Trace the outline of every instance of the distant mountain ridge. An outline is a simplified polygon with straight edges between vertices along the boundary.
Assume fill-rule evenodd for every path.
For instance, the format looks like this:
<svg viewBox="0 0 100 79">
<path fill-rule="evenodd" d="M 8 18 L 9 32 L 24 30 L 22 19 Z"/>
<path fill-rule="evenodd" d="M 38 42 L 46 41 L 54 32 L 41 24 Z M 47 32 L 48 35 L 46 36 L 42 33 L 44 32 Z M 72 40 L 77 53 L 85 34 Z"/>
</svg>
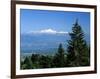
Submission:
<svg viewBox="0 0 100 79">
<path fill-rule="evenodd" d="M 45 54 L 53 54 L 57 52 L 58 47 L 61 42 L 62 44 L 64 49 L 66 50 L 67 46 L 67 40 L 71 39 L 70 38 L 69 34 L 65 33 L 52 33 L 54 34 L 50 33 L 29 33 L 27 34 L 21 34 L 21 53 L 30 53 Z M 90 36 L 89 38 L 87 35 L 86 40 L 89 41 Z"/>
</svg>

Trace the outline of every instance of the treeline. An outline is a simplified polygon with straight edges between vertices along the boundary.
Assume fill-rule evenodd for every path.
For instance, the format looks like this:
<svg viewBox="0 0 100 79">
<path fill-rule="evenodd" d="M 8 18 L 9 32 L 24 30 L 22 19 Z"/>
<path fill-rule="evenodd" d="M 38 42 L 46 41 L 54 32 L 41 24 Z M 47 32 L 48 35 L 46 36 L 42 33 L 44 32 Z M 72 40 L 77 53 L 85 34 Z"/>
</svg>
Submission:
<svg viewBox="0 0 100 79">
<path fill-rule="evenodd" d="M 21 69 L 30 69 L 43 68 L 53 68 L 60 67 L 64 67 L 68 66 L 64 63 L 66 63 L 66 56 L 67 56 L 64 52 L 63 47 L 62 49 L 62 44 L 60 44 L 58 50 L 58 54 L 57 52 L 54 56 L 48 55 L 43 55 L 37 54 L 33 54 L 30 56 L 26 56 L 25 60 L 22 62 L 21 60 Z"/>
<path fill-rule="evenodd" d="M 21 69 L 30 69 L 45 68 L 50 68 L 65 67 L 76 67 L 85 66 L 89 66 L 90 64 L 90 49 L 89 45 L 87 45 L 85 38 L 84 40 L 85 36 L 84 33 L 81 27 L 78 23 L 78 19 L 72 28 L 72 32 L 70 34 L 69 32 L 70 38 L 70 40 L 67 40 L 67 44 L 68 42 L 66 49 L 66 50 L 65 52 L 61 43 L 58 47 L 58 52 L 54 54 L 56 55 L 52 56 L 48 55 L 32 54 L 31 56 L 25 56 L 27 57 L 23 60 L 25 61 L 21 61 Z M 68 53 L 65 53 L 66 52 Z"/>
</svg>

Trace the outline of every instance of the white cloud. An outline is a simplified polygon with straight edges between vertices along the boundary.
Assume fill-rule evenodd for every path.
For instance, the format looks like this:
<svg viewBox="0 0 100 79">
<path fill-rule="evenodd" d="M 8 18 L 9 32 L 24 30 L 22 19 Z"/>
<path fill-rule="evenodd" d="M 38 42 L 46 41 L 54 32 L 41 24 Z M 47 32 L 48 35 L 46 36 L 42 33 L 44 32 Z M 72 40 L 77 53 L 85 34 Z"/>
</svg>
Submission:
<svg viewBox="0 0 100 79">
<path fill-rule="evenodd" d="M 45 30 L 41 30 L 40 33 L 57 33 L 57 31 L 50 29 L 43 29 Z"/>
<path fill-rule="evenodd" d="M 37 33 L 41 33 L 54 34 L 68 34 L 68 32 L 62 31 L 58 31 L 48 28 L 50 29 L 46 29 L 38 31 L 31 31 L 27 33 L 34 33 L 32 34 Z"/>
</svg>

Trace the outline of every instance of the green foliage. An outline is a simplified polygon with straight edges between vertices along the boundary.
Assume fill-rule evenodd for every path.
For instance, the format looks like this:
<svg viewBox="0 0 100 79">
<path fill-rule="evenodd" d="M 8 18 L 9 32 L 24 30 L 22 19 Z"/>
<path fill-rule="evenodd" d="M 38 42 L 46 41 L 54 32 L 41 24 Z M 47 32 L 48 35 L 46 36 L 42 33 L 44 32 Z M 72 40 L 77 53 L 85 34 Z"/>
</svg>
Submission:
<svg viewBox="0 0 100 79">
<path fill-rule="evenodd" d="M 50 68 L 51 66 L 51 64 L 52 60 L 51 62 L 52 57 L 48 56 L 43 56 L 43 54 L 40 58 L 40 62 L 39 60 L 40 66 L 42 68 Z"/>
<path fill-rule="evenodd" d="M 22 69 L 32 69 L 33 68 L 31 59 L 28 57 L 26 57 L 23 63 Z"/>
<path fill-rule="evenodd" d="M 37 63 L 35 62 L 39 61 L 39 59 L 40 55 L 38 54 L 32 54 L 31 59 L 33 63 Z"/>
<path fill-rule="evenodd" d="M 84 35 L 83 31 L 81 27 L 78 23 L 78 19 L 72 28 L 72 33 L 69 34 L 71 38 L 68 42 L 67 53 L 68 51 L 67 58 L 67 66 L 71 66 L 69 67 L 76 66 L 85 66 L 89 65 L 90 60 L 88 59 L 90 58 L 89 55 L 89 48 L 87 44 L 86 43 L 85 38 L 84 40 Z"/>
<path fill-rule="evenodd" d="M 32 54 L 31 59 L 31 60 L 33 64 L 33 68 L 35 69 L 36 68 L 40 68 L 39 63 L 40 59 L 40 55 L 38 54 Z"/>
<path fill-rule="evenodd" d="M 64 50 L 62 46 L 62 44 L 60 44 L 58 48 L 58 51 L 55 55 L 53 59 L 53 66 L 56 67 L 63 67 L 65 64 L 65 57 Z"/>
</svg>

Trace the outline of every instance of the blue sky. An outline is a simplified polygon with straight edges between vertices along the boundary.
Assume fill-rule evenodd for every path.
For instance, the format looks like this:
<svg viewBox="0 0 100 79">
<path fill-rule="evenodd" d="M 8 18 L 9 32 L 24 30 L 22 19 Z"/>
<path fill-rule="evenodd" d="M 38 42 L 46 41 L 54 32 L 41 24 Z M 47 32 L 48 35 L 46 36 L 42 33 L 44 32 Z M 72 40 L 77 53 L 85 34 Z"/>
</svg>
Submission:
<svg viewBox="0 0 100 79">
<path fill-rule="evenodd" d="M 59 32 L 57 31 L 67 32 L 71 32 L 72 27 L 76 20 L 77 18 L 79 22 L 79 24 L 80 24 L 82 28 L 85 33 L 89 34 L 90 30 L 90 13 L 86 12 L 76 12 L 60 11 L 40 10 L 24 9 L 19 10 L 21 11 L 20 17 L 21 25 L 21 33 L 27 33 L 33 31 L 41 31 L 46 30 L 44 31 L 49 30 L 49 31 L 51 30 L 55 31 Z"/>
</svg>

